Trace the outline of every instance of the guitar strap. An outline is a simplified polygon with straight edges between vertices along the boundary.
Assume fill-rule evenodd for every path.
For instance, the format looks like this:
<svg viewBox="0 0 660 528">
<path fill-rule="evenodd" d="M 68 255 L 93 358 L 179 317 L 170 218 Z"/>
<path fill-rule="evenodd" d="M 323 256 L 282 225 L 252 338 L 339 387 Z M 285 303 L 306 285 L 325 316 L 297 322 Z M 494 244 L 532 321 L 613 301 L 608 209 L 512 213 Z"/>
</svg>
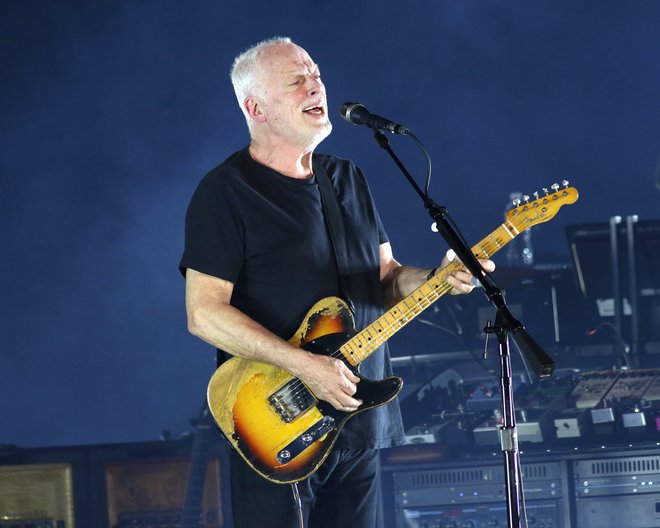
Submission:
<svg viewBox="0 0 660 528">
<path fill-rule="evenodd" d="M 313 171 L 318 183 L 320 192 L 323 212 L 334 253 L 338 271 L 339 279 L 339 284 L 342 294 L 343 299 L 347 302 L 352 312 L 355 313 L 355 309 L 349 287 L 346 280 L 349 275 L 349 259 L 345 227 L 338 200 L 332 183 L 324 168 L 318 161 L 313 160 Z"/>
</svg>

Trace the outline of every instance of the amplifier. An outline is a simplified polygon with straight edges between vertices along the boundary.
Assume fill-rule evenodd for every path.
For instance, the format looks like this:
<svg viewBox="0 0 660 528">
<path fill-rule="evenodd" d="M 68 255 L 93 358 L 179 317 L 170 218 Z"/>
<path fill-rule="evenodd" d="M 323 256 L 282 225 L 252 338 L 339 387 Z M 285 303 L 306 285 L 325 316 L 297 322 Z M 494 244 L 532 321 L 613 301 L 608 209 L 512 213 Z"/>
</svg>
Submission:
<svg viewBox="0 0 660 528">
<path fill-rule="evenodd" d="M 576 515 L 577 525 L 581 528 L 647 528 L 660 526 L 660 455 L 607 458 L 574 461 L 574 472 L 576 503 Z"/>
<path fill-rule="evenodd" d="M 186 457 L 178 458 L 110 461 L 105 464 L 105 478 L 109 528 L 145 528 L 155 526 L 159 528 L 174 528 L 180 526 L 181 513 L 184 502 L 190 459 Z M 200 528 L 220 528 L 223 524 L 220 500 L 220 465 L 218 457 L 211 457 L 208 461 L 201 500 L 201 515 Z"/>
<path fill-rule="evenodd" d="M 14 528 L 74 528 L 74 512 L 71 464 L 58 463 L 56 464 L 28 464 L 0 466 L 0 525 Z"/>
<path fill-rule="evenodd" d="M 506 495 L 504 488 L 504 471 L 502 466 L 481 466 L 396 472 L 392 474 L 396 528 L 429 528 L 434 527 L 477 528 L 507 525 Z M 569 526 L 570 520 L 567 496 L 566 463 L 562 462 L 523 464 L 523 484 L 525 488 L 527 517 L 530 525 L 559 527 Z"/>
</svg>

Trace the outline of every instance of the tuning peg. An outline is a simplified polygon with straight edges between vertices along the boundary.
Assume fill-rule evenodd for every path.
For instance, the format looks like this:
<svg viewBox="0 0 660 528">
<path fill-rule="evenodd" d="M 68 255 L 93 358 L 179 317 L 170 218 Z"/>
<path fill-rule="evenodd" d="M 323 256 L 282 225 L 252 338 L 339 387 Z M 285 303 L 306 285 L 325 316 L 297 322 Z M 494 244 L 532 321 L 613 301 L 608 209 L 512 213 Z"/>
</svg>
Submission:
<svg viewBox="0 0 660 528">
<path fill-rule="evenodd" d="M 568 180 L 564 180 L 563 179 L 562 184 L 566 189 L 568 187 L 569 183 L 569 181 Z"/>
<path fill-rule="evenodd" d="M 537 191 L 533 193 L 535 200 L 538 200 L 539 199 L 539 195 L 538 191 Z"/>
<path fill-rule="evenodd" d="M 528 196 L 530 195 L 523 195 L 522 199 L 523 197 L 523 199 L 526 203 L 528 202 L 530 197 Z"/>
<path fill-rule="evenodd" d="M 552 190 L 556 192 L 559 188 L 559 184 L 555 183 L 554 182 L 551 186 Z"/>
<path fill-rule="evenodd" d="M 517 198 L 513 200 L 512 203 L 514 207 L 518 207 L 521 203 L 521 199 L 519 198 Z"/>
<path fill-rule="evenodd" d="M 547 196 L 549 194 L 549 190 L 546 188 L 544 188 L 542 189 L 545 195 Z"/>
</svg>

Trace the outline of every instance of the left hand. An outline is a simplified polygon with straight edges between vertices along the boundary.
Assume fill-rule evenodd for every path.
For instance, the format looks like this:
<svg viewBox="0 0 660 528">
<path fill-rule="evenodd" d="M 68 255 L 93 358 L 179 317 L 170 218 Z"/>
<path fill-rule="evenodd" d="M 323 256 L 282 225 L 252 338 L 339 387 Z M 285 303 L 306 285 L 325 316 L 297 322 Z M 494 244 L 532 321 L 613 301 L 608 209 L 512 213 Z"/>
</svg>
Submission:
<svg viewBox="0 0 660 528">
<path fill-rule="evenodd" d="M 455 295 L 469 293 L 473 290 L 477 283 L 472 275 L 465 267 L 461 265 L 459 269 L 446 273 L 442 275 L 446 282 L 452 286 L 450 294 Z M 462 264 L 455 254 L 452 250 L 448 250 L 442 261 L 441 268 L 437 273 L 443 273 L 443 269 L 452 262 L 456 262 L 458 265 Z M 488 259 L 478 259 L 480 264 L 486 272 L 492 272 L 495 268 L 494 262 Z"/>
</svg>

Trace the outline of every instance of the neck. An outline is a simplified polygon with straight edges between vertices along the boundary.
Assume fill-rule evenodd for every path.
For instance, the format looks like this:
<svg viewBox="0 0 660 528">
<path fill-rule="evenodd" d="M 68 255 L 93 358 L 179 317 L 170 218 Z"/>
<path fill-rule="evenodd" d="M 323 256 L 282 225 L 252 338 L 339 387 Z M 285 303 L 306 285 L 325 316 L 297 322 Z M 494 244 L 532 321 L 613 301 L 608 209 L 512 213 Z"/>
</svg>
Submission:
<svg viewBox="0 0 660 528">
<path fill-rule="evenodd" d="M 254 160 L 286 176 L 299 179 L 306 179 L 311 177 L 312 173 L 312 158 L 314 146 L 303 148 L 299 146 L 288 144 L 272 145 L 274 144 L 265 144 L 253 138 L 250 144 L 249 149 L 250 154 Z"/>
</svg>

